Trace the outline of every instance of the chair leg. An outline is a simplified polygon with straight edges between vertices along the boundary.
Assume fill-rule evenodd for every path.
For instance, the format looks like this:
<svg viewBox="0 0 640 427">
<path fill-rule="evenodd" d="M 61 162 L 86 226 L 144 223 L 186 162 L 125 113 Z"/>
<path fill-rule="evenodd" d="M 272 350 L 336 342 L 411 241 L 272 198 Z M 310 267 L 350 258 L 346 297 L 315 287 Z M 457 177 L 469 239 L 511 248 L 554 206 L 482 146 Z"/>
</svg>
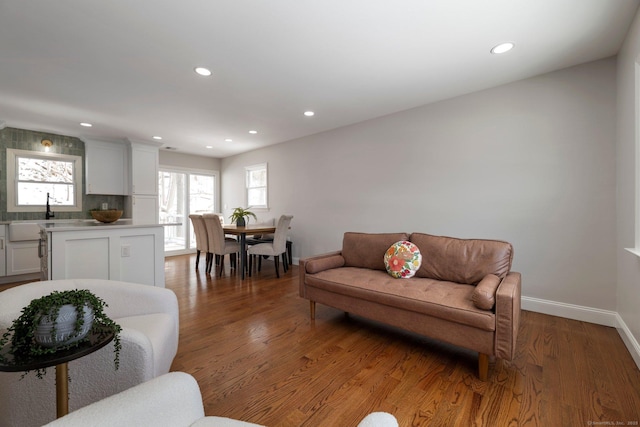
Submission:
<svg viewBox="0 0 640 427">
<path fill-rule="evenodd" d="M 277 278 L 279 278 L 280 277 L 279 272 L 279 258 L 281 258 L 277 255 L 275 256 L 274 257 L 274 261 L 276 272 Z"/>
<path fill-rule="evenodd" d="M 195 265 L 195 270 L 198 271 L 198 266 L 199 264 L 200 252 L 201 254 L 200 250 L 197 250 L 196 260 Z"/>
<path fill-rule="evenodd" d="M 262 256 L 258 255 L 258 264 L 257 269 L 259 273 L 261 270 L 261 264 Z"/>
<path fill-rule="evenodd" d="M 212 268 L 213 260 L 213 254 L 211 253 L 207 253 L 206 267 L 205 270 L 207 274 L 210 274 Z"/>
<path fill-rule="evenodd" d="M 236 263 L 236 255 L 235 253 L 231 253 L 230 256 L 230 264 L 232 269 L 235 269 L 237 264 Z"/>
<path fill-rule="evenodd" d="M 220 264 L 219 268 L 219 272 L 218 277 L 221 277 L 224 269 L 224 255 L 220 255 L 220 260 L 219 264 Z"/>
<path fill-rule="evenodd" d="M 286 252 L 281 254 L 283 266 L 283 269 L 285 273 L 288 272 L 289 263 L 288 262 Z"/>
<path fill-rule="evenodd" d="M 248 261 L 248 275 L 250 278 L 252 274 L 253 260 L 255 256 L 253 254 L 249 254 L 247 255 Z"/>
</svg>

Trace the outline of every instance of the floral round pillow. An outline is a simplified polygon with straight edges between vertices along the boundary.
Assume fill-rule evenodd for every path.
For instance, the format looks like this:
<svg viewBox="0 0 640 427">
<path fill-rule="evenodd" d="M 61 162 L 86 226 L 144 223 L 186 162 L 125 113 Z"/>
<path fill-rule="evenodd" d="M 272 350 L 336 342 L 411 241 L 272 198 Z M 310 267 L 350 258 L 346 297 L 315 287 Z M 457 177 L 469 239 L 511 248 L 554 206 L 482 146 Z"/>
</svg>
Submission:
<svg viewBox="0 0 640 427">
<path fill-rule="evenodd" d="M 387 272 L 395 278 L 409 278 L 415 275 L 421 264 L 422 258 L 420 251 L 416 245 L 408 241 L 399 241 L 392 245 L 386 252 L 384 256 L 384 261 Z"/>
</svg>

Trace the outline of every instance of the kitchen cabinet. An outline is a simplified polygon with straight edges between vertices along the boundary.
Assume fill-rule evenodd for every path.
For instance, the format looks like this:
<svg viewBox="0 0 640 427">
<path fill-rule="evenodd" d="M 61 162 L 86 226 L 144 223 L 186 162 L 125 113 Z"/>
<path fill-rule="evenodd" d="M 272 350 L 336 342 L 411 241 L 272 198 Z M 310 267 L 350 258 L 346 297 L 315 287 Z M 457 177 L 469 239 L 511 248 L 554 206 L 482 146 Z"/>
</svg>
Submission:
<svg viewBox="0 0 640 427">
<path fill-rule="evenodd" d="M 158 147 L 139 143 L 131 143 L 131 195 L 158 195 L 158 190 L 159 151 Z"/>
<path fill-rule="evenodd" d="M 130 177 L 131 185 L 129 190 L 130 197 L 127 198 L 127 207 L 126 212 L 134 222 L 142 224 L 159 224 L 158 201 L 158 183 L 159 161 L 159 145 L 152 145 L 141 143 L 130 142 Z"/>
<path fill-rule="evenodd" d="M 6 274 L 6 225 L 0 223 L 0 277 L 5 276 Z"/>
<path fill-rule="evenodd" d="M 83 139 L 85 146 L 85 165 L 86 187 L 86 194 L 113 195 L 126 195 L 128 187 L 127 148 L 124 142 L 112 141 L 103 141 L 88 139 Z"/>
<path fill-rule="evenodd" d="M 136 223 L 143 224 L 159 224 L 159 215 L 158 196 L 148 195 L 135 195 L 131 197 L 132 201 L 132 218 Z"/>
<path fill-rule="evenodd" d="M 129 219 L 109 224 L 90 222 L 71 224 L 53 222 L 42 224 L 43 236 L 43 244 L 47 248 L 41 252 L 44 258 L 42 273 L 46 280 L 88 278 L 115 280 L 164 287 L 164 228 L 160 225 L 141 225 L 132 223 Z"/>
<path fill-rule="evenodd" d="M 39 240 L 33 241 L 9 241 L 6 245 L 6 275 L 8 276 L 32 273 L 38 273 L 40 270 L 40 261 L 38 253 Z"/>
</svg>

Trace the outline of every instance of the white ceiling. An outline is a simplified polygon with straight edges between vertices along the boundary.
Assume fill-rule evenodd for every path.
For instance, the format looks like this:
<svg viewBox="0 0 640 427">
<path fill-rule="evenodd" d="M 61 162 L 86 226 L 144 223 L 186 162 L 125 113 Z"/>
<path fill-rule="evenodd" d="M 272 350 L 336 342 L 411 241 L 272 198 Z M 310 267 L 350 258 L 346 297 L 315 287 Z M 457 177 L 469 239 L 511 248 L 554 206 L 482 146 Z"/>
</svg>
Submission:
<svg viewBox="0 0 640 427">
<path fill-rule="evenodd" d="M 0 0 L 0 120 L 8 126 L 82 137 L 151 141 L 153 135 L 163 136 L 162 143 L 185 153 L 222 157 L 297 138 L 574 65 L 615 55 L 621 46 L 640 0 L 145 0 Z M 501 56 L 488 53 L 493 46 L 505 40 L 515 42 L 515 49 Z M 197 65 L 210 68 L 214 74 L 206 79 L 192 72 Z M 317 112 L 313 118 L 302 116 L 307 109 Z M 79 127 L 80 122 L 94 123 L 92 128 Z"/>
</svg>

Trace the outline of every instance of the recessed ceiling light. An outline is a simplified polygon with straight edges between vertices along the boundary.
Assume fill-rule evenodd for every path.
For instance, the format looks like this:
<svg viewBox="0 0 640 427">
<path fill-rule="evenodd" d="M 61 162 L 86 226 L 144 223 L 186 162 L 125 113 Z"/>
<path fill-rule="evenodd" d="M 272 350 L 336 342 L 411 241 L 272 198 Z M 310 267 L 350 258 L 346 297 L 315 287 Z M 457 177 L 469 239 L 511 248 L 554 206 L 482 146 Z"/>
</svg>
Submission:
<svg viewBox="0 0 640 427">
<path fill-rule="evenodd" d="M 227 142 L 231 142 L 234 141 L 230 138 L 227 138 L 223 141 Z"/>
<path fill-rule="evenodd" d="M 310 117 L 315 115 L 316 114 L 312 111 L 305 111 L 304 114 L 305 116 Z"/>
<path fill-rule="evenodd" d="M 256 134 L 259 133 L 255 130 L 250 130 L 249 133 L 252 134 Z"/>
<path fill-rule="evenodd" d="M 508 42 L 504 43 L 502 43 L 496 46 L 491 49 L 491 53 L 496 54 L 500 54 L 505 53 L 509 51 L 515 47 L 514 43 Z"/>
<path fill-rule="evenodd" d="M 196 67 L 194 70 L 196 73 L 202 76 L 211 76 L 212 74 L 212 73 L 209 69 L 202 67 Z"/>
<path fill-rule="evenodd" d="M 207 149 L 211 149 L 214 147 L 210 145 L 207 145 L 206 147 Z"/>
<path fill-rule="evenodd" d="M 81 122 L 80 125 L 84 127 L 92 127 L 92 124 L 90 123 L 85 122 Z"/>
<path fill-rule="evenodd" d="M 162 137 L 160 136 L 153 136 L 152 138 L 156 140 L 162 140 Z"/>
</svg>

